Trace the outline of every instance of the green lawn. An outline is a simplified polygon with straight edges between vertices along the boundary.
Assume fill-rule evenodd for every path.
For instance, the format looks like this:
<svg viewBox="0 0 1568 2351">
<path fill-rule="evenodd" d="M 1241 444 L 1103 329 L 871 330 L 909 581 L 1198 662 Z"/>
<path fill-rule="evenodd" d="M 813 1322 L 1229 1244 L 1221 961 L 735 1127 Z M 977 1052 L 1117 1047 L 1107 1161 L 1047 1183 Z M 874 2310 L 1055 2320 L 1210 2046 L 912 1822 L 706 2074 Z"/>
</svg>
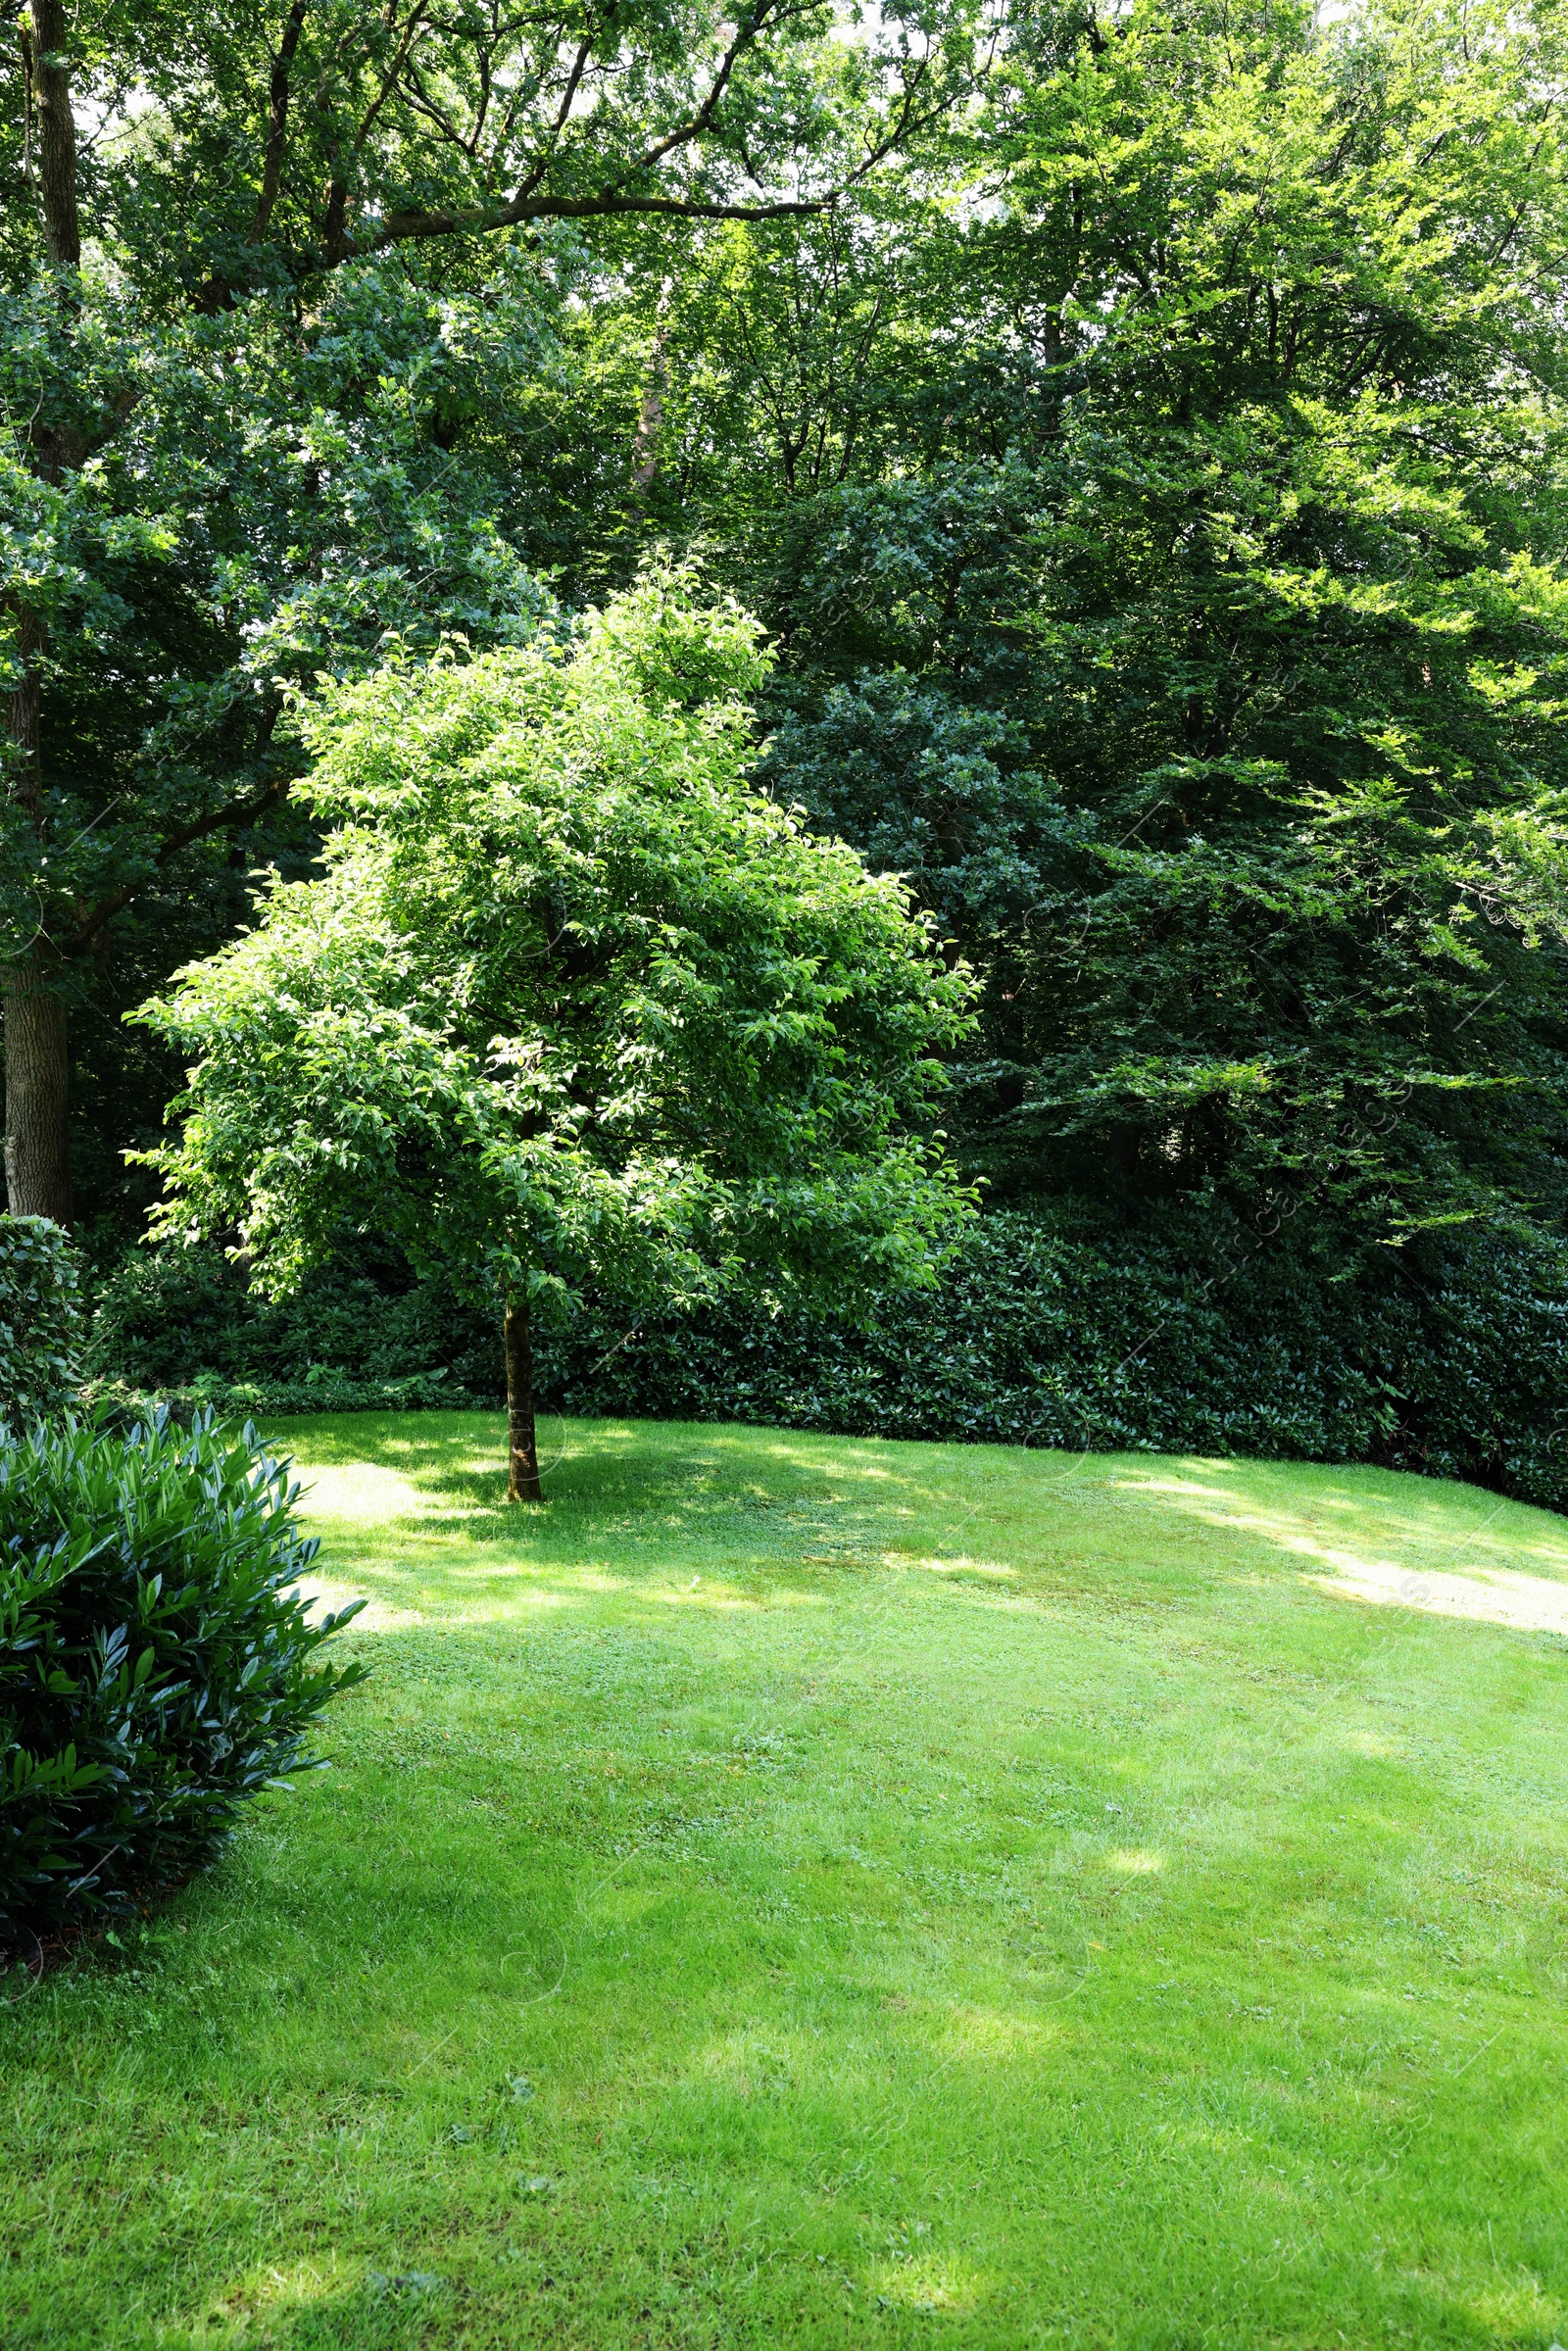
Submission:
<svg viewBox="0 0 1568 2351">
<path fill-rule="evenodd" d="M 1467 1490 L 1367 1471 L 872 1444 L 713 1428 L 551 1423 L 551 1505 L 503 1508 L 499 1418 L 391 1415 L 293 1423 L 329 1584 L 375 1595 L 347 1641 L 375 1670 L 328 1722 L 335 1768 L 260 1806 L 225 1864 L 127 1945 L 44 1980 L 0 1979 L 3 2351 L 163 2345 L 961 2346 L 1531 2345 L 1567 2340 L 1568 1522 Z"/>
</svg>

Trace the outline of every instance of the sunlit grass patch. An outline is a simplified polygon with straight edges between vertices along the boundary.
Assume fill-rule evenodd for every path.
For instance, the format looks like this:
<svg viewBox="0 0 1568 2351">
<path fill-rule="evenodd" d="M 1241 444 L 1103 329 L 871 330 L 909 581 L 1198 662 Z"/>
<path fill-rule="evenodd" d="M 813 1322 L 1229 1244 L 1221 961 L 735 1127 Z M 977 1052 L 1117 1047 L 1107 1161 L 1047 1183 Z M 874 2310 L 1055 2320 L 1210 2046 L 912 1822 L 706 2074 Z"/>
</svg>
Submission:
<svg viewBox="0 0 1568 2351">
<path fill-rule="evenodd" d="M 574 2351 L 816 2346 L 1520 2346 L 1567 2340 L 1561 2066 L 1568 1914 L 1568 1647 L 1549 1632 L 1346 1601 L 1311 1583 L 1301 1543 L 1391 1562 L 1399 1575 L 1556 1576 L 1561 1522 L 1466 1491 L 1362 1472 L 854 1444 L 723 1428 L 547 1427 L 554 1499 L 541 1511 L 503 1507 L 499 1423 L 468 1415 L 299 1424 L 325 1586 L 375 1603 L 348 1637 L 375 1675 L 330 1721 L 333 1771 L 266 1805 L 220 1871 L 112 1950 L 43 1982 L 1 1980 L 4 2351 L 559 2345 Z"/>
</svg>

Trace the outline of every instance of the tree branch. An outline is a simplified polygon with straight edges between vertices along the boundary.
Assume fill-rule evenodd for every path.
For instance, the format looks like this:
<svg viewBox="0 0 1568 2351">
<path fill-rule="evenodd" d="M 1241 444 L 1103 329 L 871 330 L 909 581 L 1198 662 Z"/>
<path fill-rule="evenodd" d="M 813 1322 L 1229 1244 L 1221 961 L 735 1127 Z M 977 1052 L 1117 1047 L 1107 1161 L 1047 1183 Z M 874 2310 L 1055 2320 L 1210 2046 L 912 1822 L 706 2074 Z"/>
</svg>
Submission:
<svg viewBox="0 0 1568 2351">
<path fill-rule="evenodd" d="M 544 149 L 533 170 L 519 187 L 518 193 L 522 198 L 531 195 L 541 182 L 553 158 L 557 141 L 565 122 L 592 49 L 592 33 L 584 38 L 580 45 L 567 78 L 559 110 L 547 137 Z"/>
<path fill-rule="evenodd" d="M 262 183 L 255 214 L 246 240 L 251 245 L 261 244 L 268 233 L 278 191 L 284 151 L 292 66 L 307 12 L 308 0 L 295 0 L 270 73 L 269 98 L 269 123 Z"/>
<path fill-rule="evenodd" d="M 728 84 L 740 56 L 756 42 L 765 22 L 801 14 L 808 0 L 803 0 L 801 5 L 770 10 L 764 0 L 739 22 L 735 35 L 724 55 L 707 94 L 693 116 L 649 149 L 621 176 L 621 182 L 639 171 L 653 168 L 676 148 L 691 142 L 710 126 L 715 107 Z"/>
<path fill-rule="evenodd" d="M 263 172 L 256 208 L 243 243 L 256 248 L 266 241 L 279 189 L 285 147 L 293 63 L 310 0 L 294 0 L 270 75 L 267 139 L 264 152 Z M 198 311 L 212 317 L 234 306 L 240 288 L 215 271 L 200 283 L 193 300 Z"/>
<path fill-rule="evenodd" d="M 595 196 L 545 198 L 536 193 L 552 160 L 591 52 L 592 35 L 585 37 L 576 53 L 545 148 L 510 202 L 488 208 L 390 211 L 374 233 L 364 240 L 340 239 L 328 262 L 401 243 L 465 233 L 484 234 L 547 219 L 587 220 L 630 215 L 692 219 L 758 220 L 815 215 L 830 208 L 907 139 L 953 104 L 951 96 L 920 114 L 916 102 L 930 72 L 930 57 L 919 59 L 906 84 L 894 122 L 840 184 L 816 198 L 741 204 L 626 193 L 626 182 L 657 167 L 677 149 L 692 144 L 708 131 L 741 56 L 770 27 L 807 10 L 811 0 L 761 0 L 740 23 L 696 112 L 627 165 Z"/>
<path fill-rule="evenodd" d="M 36 472 L 46 481 L 57 482 L 63 472 L 78 470 L 100 449 L 106 445 L 141 401 L 141 391 L 123 386 L 109 403 L 109 420 L 91 432 L 75 426 L 42 427 L 29 437 Z"/>
<path fill-rule="evenodd" d="M 403 69 L 426 13 L 426 0 L 416 0 L 390 64 L 382 73 L 380 89 L 368 111 L 353 140 L 351 152 L 357 156 L 362 149 Z"/>
<path fill-rule="evenodd" d="M 252 800 L 214 811 L 168 836 L 153 858 L 153 873 L 145 874 L 99 903 L 84 918 L 74 935 L 58 952 L 67 959 L 86 952 L 103 926 L 132 902 L 162 868 L 198 840 L 225 830 L 243 831 L 286 797 L 293 779 L 285 775 L 274 778 Z"/>
<path fill-rule="evenodd" d="M 831 206 L 842 191 L 835 189 L 818 198 L 749 205 L 727 204 L 649 196 L 626 196 L 611 191 L 587 198 L 516 199 L 503 206 L 452 212 L 392 212 L 372 237 L 362 242 L 349 241 L 349 254 L 382 250 L 402 242 L 466 233 L 490 233 L 506 227 L 551 219 L 580 220 L 632 215 L 650 215 L 670 218 L 755 220 L 813 215 Z"/>
</svg>

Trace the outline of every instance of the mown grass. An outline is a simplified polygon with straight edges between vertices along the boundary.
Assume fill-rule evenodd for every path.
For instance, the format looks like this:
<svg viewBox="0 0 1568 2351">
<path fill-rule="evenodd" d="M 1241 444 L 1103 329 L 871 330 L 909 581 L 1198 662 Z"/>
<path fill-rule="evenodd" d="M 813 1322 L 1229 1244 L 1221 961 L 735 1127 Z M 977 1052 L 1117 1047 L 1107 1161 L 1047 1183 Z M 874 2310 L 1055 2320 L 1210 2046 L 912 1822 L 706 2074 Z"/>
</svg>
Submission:
<svg viewBox="0 0 1568 2351">
<path fill-rule="evenodd" d="M 1564 1989 L 1568 1648 L 1561 1638 L 1353 1598 L 1358 1570 L 1522 1576 L 1549 1612 L 1568 1581 L 1568 1523 L 1474 1493 L 1372 1472 L 880 1445 L 710 1428 L 567 1425 L 545 1510 L 503 1509 L 496 1421 L 415 1415 L 295 1423 L 330 1581 L 376 1596 L 348 1641 L 375 1669 L 329 1725 L 335 1769 L 261 1805 L 228 1861 L 138 1936 L 43 1981 L 2 1980 L 5 2351 L 149 2346 L 960 2346 L 1525 2345 L 1568 2339 Z"/>
</svg>

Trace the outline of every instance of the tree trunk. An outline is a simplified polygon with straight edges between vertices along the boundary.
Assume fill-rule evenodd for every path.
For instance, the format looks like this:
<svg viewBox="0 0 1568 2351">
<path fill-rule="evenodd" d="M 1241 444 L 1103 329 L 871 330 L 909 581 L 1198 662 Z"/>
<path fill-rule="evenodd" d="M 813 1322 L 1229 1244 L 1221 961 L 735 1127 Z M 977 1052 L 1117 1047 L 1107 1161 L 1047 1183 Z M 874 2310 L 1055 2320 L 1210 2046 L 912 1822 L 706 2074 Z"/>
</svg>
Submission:
<svg viewBox="0 0 1568 2351">
<path fill-rule="evenodd" d="M 31 0 L 29 44 L 33 101 L 39 131 L 39 185 L 48 257 L 54 268 L 75 269 L 81 261 L 77 201 L 77 164 L 69 63 L 70 27 L 62 0 Z"/>
<path fill-rule="evenodd" d="M 270 75 L 269 122 L 262 184 L 247 242 L 261 244 L 270 230 L 281 177 L 290 95 L 290 75 L 306 13 L 307 0 L 294 0 Z"/>
<path fill-rule="evenodd" d="M 667 330 L 666 316 L 670 291 L 667 279 L 660 296 L 655 334 L 645 379 L 638 425 L 633 444 L 631 477 L 634 497 L 646 501 L 653 492 L 659 473 L 667 378 Z"/>
<path fill-rule="evenodd" d="M 65 1001 L 50 985 L 35 943 L 5 970 L 3 983 L 6 1102 L 5 1165 L 9 1211 L 14 1215 L 42 1215 L 68 1226 L 72 1211 L 67 1107 L 68 1076 Z M 80 264 L 76 144 L 71 92 L 70 24 L 63 0 L 29 0 L 26 57 L 39 140 L 38 185 L 48 260 L 58 269 L 75 271 Z M 12 701 L 13 798 L 24 808 L 41 842 L 44 830 L 39 743 L 40 661 L 47 644 L 46 628 L 28 608 L 18 610 L 18 649 L 23 672 Z"/>
<path fill-rule="evenodd" d="M 9 1211 L 14 1216 L 44 1216 L 67 1228 L 72 1220 L 72 1194 L 67 1116 L 68 1075 L 65 1003 L 47 984 L 36 959 L 28 957 L 7 968 L 4 981 L 6 1125 L 4 1152 Z"/>
<path fill-rule="evenodd" d="M 508 1292 L 504 1324 L 509 1424 L 509 1500 L 543 1500 L 539 1476 L 532 1387 L 532 1371 L 529 1315 L 526 1297 Z"/>
<path fill-rule="evenodd" d="M 72 1212 L 68 1122 L 68 1074 L 65 1006 L 62 997 L 48 987 L 37 946 L 30 943 L 5 971 L 3 983 L 6 1105 L 5 1163 L 9 1210 L 14 1215 L 42 1215 L 69 1226 Z M 38 662 L 46 643 L 46 631 L 25 606 L 18 612 L 18 649 L 24 668 L 11 702 L 12 795 L 41 839 L 43 819 L 39 748 L 40 683 Z"/>
</svg>

